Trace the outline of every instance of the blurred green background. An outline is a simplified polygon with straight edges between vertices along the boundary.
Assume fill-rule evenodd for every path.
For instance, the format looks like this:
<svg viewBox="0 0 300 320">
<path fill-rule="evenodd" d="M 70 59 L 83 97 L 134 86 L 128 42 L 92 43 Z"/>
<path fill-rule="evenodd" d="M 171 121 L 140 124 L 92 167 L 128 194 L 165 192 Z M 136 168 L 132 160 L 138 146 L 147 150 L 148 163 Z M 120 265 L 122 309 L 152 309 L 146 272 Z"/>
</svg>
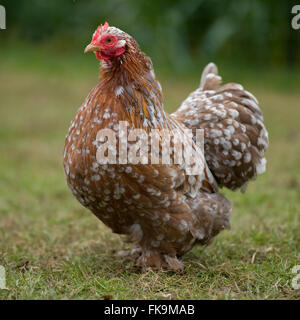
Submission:
<svg viewBox="0 0 300 320">
<path fill-rule="evenodd" d="M 299 292 L 291 287 L 292 267 L 300 264 L 300 236 L 299 232 L 300 188 L 300 31 L 291 28 L 291 9 L 298 1 L 236 0 L 166 0 L 162 1 L 128 0 L 75 0 L 0 0 L 0 5 L 5 5 L 7 17 L 7 30 L 0 30 L 0 262 L 7 270 L 7 290 L 0 290 L 0 299 L 102 298 L 107 295 L 119 299 L 156 299 L 168 297 L 186 299 L 299 299 Z M 210 61 L 216 62 L 224 82 L 239 82 L 259 99 L 270 138 L 270 146 L 267 152 L 267 172 L 250 183 L 246 195 L 222 190 L 234 204 L 231 232 L 222 232 L 209 249 L 196 248 L 185 256 L 186 271 L 180 275 L 151 272 L 141 276 L 131 260 L 127 258 L 115 258 L 114 251 L 124 249 L 124 243 L 76 201 L 66 186 L 62 165 L 64 139 L 71 119 L 97 81 L 99 69 L 98 63 L 93 54 L 83 54 L 84 47 L 89 43 L 96 26 L 106 21 L 126 31 L 136 39 L 142 49 L 152 58 L 156 74 L 162 85 L 166 111 L 171 112 L 198 86 L 203 67 Z"/>
<path fill-rule="evenodd" d="M 7 11 L 7 30 L 0 32 L 1 46 L 8 43 L 29 44 L 33 46 L 39 46 L 64 54 L 81 56 L 83 47 L 90 39 L 93 32 L 99 24 L 107 21 L 134 36 L 144 51 L 153 58 L 155 65 L 173 72 L 190 72 L 210 60 L 227 65 L 232 68 L 238 69 L 242 66 L 250 69 L 254 67 L 256 72 L 277 68 L 295 70 L 300 68 L 300 42 L 299 31 L 291 29 L 291 8 L 298 1 L 245 0 L 241 1 L 231 0 L 224 1 L 220 0 L 150 0 L 54 0 L 50 1 L 42 0 L 1 0 Z"/>
</svg>

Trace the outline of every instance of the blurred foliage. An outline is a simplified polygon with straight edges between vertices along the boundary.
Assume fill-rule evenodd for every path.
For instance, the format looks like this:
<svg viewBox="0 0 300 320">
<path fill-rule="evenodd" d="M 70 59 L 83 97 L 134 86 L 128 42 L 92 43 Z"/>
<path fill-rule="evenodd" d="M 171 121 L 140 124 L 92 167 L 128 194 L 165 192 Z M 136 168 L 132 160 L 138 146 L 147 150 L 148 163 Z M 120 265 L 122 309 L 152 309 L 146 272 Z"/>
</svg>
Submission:
<svg viewBox="0 0 300 320">
<path fill-rule="evenodd" d="M 156 63 L 174 68 L 183 69 L 211 60 L 267 68 L 286 67 L 293 69 L 300 66 L 300 30 L 293 30 L 291 25 L 293 1 L 247 0 L 240 1 L 236 0 L 163 0 L 50 0 L 1 0 L 1 4 L 5 6 L 7 14 L 7 30 L 0 32 L 1 42 L 16 40 L 34 43 L 45 44 L 52 48 L 67 52 L 72 51 L 80 53 L 85 44 L 90 41 L 92 34 L 98 25 L 107 21 L 132 35 L 138 42 L 143 50 L 154 59 Z"/>
</svg>

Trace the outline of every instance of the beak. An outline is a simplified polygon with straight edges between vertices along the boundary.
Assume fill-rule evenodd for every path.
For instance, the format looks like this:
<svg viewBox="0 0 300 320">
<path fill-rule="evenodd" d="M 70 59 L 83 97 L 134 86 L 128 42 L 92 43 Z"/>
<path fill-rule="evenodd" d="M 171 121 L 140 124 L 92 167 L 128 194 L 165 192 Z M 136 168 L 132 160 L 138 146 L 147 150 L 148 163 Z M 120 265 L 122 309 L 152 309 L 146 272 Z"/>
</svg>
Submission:
<svg viewBox="0 0 300 320">
<path fill-rule="evenodd" d="M 87 45 L 84 51 L 84 53 L 95 51 L 99 51 L 100 47 L 94 44 L 95 43 L 89 43 L 91 44 Z"/>
</svg>

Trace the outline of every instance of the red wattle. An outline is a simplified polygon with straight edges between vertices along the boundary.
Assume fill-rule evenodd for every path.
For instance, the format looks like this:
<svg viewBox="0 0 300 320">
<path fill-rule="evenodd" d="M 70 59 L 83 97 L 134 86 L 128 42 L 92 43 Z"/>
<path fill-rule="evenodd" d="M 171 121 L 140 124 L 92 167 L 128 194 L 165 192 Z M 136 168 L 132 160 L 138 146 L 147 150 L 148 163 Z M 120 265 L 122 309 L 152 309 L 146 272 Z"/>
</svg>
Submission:
<svg viewBox="0 0 300 320">
<path fill-rule="evenodd" d="M 119 47 L 121 48 L 117 48 L 115 52 L 115 56 L 120 56 L 123 52 L 124 54 L 125 48 L 123 47 Z"/>
<path fill-rule="evenodd" d="M 98 51 L 96 52 L 95 53 L 96 57 L 98 60 L 102 60 L 103 59 L 100 52 Z"/>
<path fill-rule="evenodd" d="M 111 58 L 119 56 L 125 52 L 125 48 L 124 47 L 120 47 L 115 50 L 110 52 L 109 51 L 103 52 L 105 51 L 97 51 L 96 53 L 96 57 L 98 60 L 102 60 L 102 59 L 106 60 L 113 59 Z"/>
</svg>

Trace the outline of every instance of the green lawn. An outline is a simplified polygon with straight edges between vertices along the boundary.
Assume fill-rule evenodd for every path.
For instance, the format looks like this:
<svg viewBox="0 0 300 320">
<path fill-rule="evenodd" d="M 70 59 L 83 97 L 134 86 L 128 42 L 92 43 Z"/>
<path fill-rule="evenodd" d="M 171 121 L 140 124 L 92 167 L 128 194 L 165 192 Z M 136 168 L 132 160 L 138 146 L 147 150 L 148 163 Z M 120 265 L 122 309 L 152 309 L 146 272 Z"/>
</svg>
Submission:
<svg viewBox="0 0 300 320">
<path fill-rule="evenodd" d="M 0 53 L 0 251 L 0 264 L 6 268 L 8 290 L 0 290 L 0 299 L 99 299 L 107 297 L 120 299 L 300 299 L 300 291 L 292 288 L 291 283 L 293 276 L 290 269 L 295 265 L 300 265 L 300 131 L 299 127 L 300 111 L 300 91 L 280 89 L 280 85 L 270 83 L 273 77 L 261 75 L 256 81 L 243 75 L 243 84 L 256 95 L 261 103 L 270 137 L 270 147 L 267 153 L 267 173 L 250 184 L 246 194 L 223 191 L 234 203 L 232 230 L 223 232 L 209 248 L 196 247 L 184 257 L 185 269 L 183 273 L 177 274 L 162 271 L 142 273 L 129 258 L 114 257 L 114 253 L 127 247 L 123 242 L 74 199 L 66 185 L 62 165 L 62 153 L 65 135 L 73 115 L 97 80 L 97 62 L 89 56 L 86 61 L 59 57 L 48 59 L 45 52 L 32 57 L 25 50 L 17 53 L 8 52 Z M 174 110 L 185 97 L 199 83 L 197 78 L 164 77 L 162 81 L 167 110 Z M 226 80 L 231 77 L 225 73 Z"/>
</svg>

